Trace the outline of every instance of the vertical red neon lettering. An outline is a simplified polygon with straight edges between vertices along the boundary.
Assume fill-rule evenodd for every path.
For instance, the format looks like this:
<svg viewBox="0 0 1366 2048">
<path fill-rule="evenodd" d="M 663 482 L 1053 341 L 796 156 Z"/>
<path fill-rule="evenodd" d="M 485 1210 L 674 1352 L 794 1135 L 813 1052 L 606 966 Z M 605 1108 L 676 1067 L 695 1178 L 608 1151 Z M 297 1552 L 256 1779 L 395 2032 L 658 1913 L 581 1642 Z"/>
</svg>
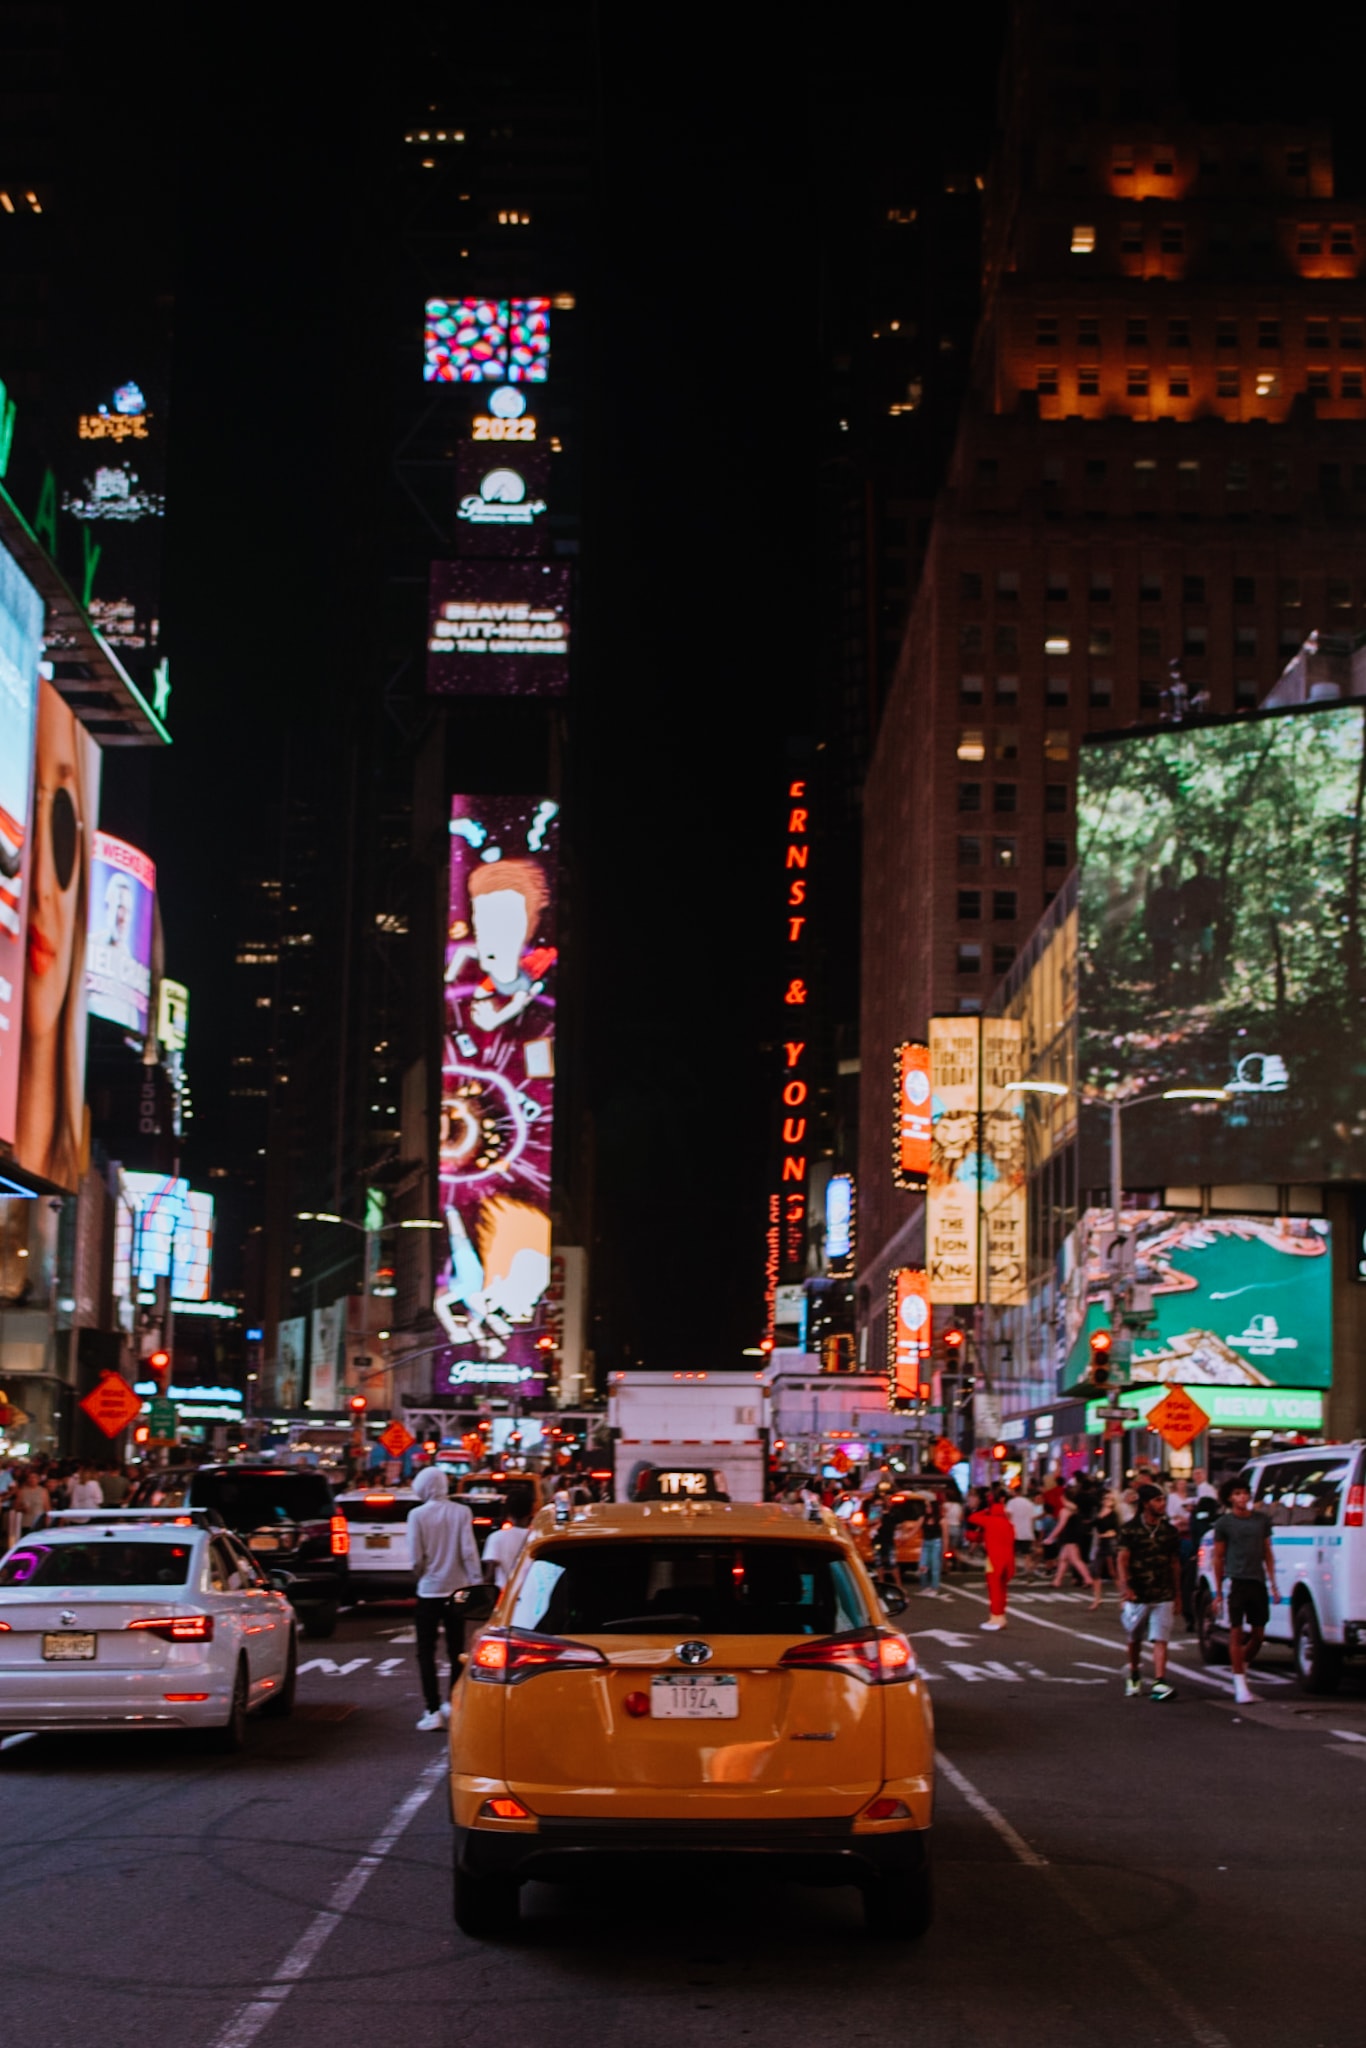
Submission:
<svg viewBox="0 0 1366 2048">
<path fill-rule="evenodd" d="M 792 835 L 803 834 L 807 831 L 807 810 L 803 808 L 795 808 L 790 812 L 789 831 Z"/>
<path fill-rule="evenodd" d="M 785 1042 L 786 1063 L 789 1069 L 796 1066 L 804 1049 L 804 1042 Z"/>
</svg>

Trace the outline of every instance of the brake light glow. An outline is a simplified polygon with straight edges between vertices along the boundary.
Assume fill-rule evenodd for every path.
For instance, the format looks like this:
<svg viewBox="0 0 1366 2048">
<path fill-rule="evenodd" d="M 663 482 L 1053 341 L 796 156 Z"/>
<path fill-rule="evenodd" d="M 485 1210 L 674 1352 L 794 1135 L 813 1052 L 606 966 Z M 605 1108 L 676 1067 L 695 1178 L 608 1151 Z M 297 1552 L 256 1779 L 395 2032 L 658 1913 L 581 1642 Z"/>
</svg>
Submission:
<svg viewBox="0 0 1366 2048">
<path fill-rule="evenodd" d="M 606 1667 L 605 1655 L 593 1646 L 513 1628 L 488 1629 L 477 1641 L 467 1669 L 472 1680 L 485 1683 L 517 1684 L 545 1670 Z"/>
<path fill-rule="evenodd" d="M 0 1632 L 12 1632 L 12 1628 L 10 1624 L 0 1619 Z"/>
<path fill-rule="evenodd" d="M 479 1814 L 479 1818 L 491 1818 L 508 1821 L 523 1821 L 531 1818 L 530 1812 L 513 1796 L 497 1796 L 484 1801 Z"/>
<path fill-rule="evenodd" d="M 365 1505 L 388 1505 L 393 1503 L 395 1496 L 391 1493 L 368 1493 L 363 1496 Z"/>
<path fill-rule="evenodd" d="M 330 1517 L 330 1540 L 331 1554 L 336 1557 L 345 1557 L 349 1555 L 350 1545 L 349 1529 L 345 1516 L 339 1513 Z"/>
<path fill-rule="evenodd" d="M 1353 1483 L 1348 1492 L 1344 1520 L 1344 1527 L 1360 1528 L 1366 1525 L 1366 1485 Z"/>
<path fill-rule="evenodd" d="M 207 1614 L 190 1614 L 170 1617 L 156 1617 L 132 1620 L 127 1625 L 128 1629 L 148 1632 L 173 1642 L 197 1641 L 202 1642 L 212 1640 L 214 1633 L 214 1616 Z"/>
<path fill-rule="evenodd" d="M 827 1670 L 851 1676 L 869 1684 L 885 1684 L 910 1681 L 918 1675 L 911 1643 L 897 1632 L 876 1627 L 798 1643 L 785 1652 L 780 1662 L 783 1667 Z"/>
<path fill-rule="evenodd" d="M 187 1692 L 183 1693 L 168 1693 L 163 1696 L 165 1701 L 172 1703 L 196 1703 L 205 1701 L 210 1698 L 210 1694 L 206 1692 Z"/>
</svg>

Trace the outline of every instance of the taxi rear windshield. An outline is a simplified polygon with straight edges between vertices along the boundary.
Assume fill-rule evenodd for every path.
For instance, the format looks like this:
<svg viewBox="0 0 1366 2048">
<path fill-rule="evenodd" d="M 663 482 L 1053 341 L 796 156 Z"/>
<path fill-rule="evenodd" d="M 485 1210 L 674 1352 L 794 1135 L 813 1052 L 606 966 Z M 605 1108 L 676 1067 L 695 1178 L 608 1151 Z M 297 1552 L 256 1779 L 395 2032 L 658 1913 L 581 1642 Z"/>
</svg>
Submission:
<svg viewBox="0 0 1366 2048">
<path fill-rule="evenodd" d="M 682 1629 L 718 1634 L 803 1636 L 832 1634 L 868 1625 L 871 1620 L 854 1577 L 840 1553 L 826 1545 L 796 1542 L 606 1541 L 548 1544 L 529 1565 L 510 1617 L 513 1626 L 558 1635 L 671 1632 Z"/>
<path fill-rule="evenodd" d="M 106 1540 L 51 1544 L 30 1538 L 11 1552 L 0 1567 L 0 1586 L 135 1587 L 182 1585 L 187 1581 L 192 1546 L 184 1543 Z"/>
</svg>

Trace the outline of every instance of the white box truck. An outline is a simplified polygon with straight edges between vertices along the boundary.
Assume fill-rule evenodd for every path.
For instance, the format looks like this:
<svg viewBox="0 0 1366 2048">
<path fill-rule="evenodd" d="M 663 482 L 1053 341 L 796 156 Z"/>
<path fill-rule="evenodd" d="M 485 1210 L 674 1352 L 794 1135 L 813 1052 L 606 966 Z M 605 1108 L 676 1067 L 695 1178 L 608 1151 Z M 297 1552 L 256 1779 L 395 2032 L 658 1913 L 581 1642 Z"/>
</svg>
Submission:
<svg viewBox="0 0 1366 2048">
<path fill-rule="evenodd" d="M 622 1502 L 650 1499 L 727 1497 L 735 1501 L 761 1501 L 764 1497 L 768 1443 L 766 1390 L 758 1374 L 741 1371 L 660 1372 L 637 1370 L 610 1373 L 608 1389 L 608 1423 L 614 1434 L 615 1498 Z"/>
</svg>

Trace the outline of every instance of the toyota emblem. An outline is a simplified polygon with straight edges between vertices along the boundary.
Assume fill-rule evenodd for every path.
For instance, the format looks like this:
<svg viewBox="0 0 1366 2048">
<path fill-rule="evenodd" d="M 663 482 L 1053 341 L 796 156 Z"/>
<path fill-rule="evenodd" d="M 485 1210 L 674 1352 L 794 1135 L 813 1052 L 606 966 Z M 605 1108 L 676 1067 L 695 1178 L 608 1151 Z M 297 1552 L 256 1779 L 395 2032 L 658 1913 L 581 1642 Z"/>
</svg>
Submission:
<svg viewBox="0 0 1366 2048">
<path fill-rule="evenodd" d="M 676 1647 L 675 1653 L 679 1660 L 689 1666 L 698 1666 L 710 1661 L 713 1654 L 711 1646 L 703 1641 L 689 1640 Z"/>
<path fill-rule="evenodd" d="M 77 1620 L 77 1615 L 74 1611 L 64 1609 L 60 1613 L 59 1619 L 62 1626 L 73 1627 Z"/>
</svg>

